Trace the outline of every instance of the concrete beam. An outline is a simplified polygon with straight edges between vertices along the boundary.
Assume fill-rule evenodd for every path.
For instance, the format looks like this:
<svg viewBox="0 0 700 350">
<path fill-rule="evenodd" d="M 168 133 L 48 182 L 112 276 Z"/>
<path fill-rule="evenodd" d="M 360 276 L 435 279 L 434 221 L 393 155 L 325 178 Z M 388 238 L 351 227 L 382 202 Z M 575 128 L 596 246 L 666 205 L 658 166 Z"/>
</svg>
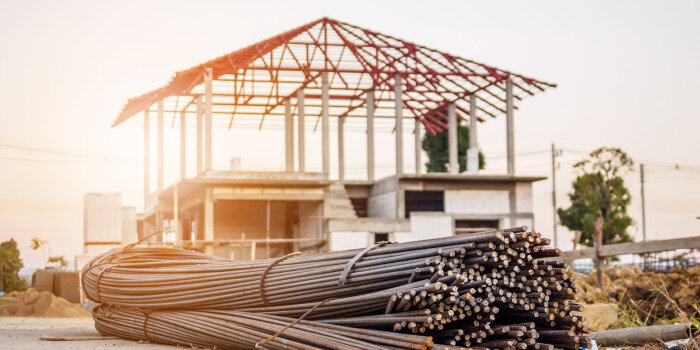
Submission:
<svg viewBox="0 0 700 350">
<path fill-rule="evenodd" d="M 395 101 L 395 156 L 396 174 L 403 174 L 403 125 L 402 121 L 403 109 L 403 101 L 402 97 L 403 93 L 403 84 L 401 75 L 397 74 L 395 77 L 394 87 Z"/>
<path fill-rule="evenodd" d="M 163 100 L 158 101 L 157 114 L 157 190 L 160 191 L 163 189 L 164 185 L 164 109 Z"/>
<path fill-rule="evenodd" d="M 150 120 L 149 111 L 150 105 L 144 111 L 143 131 L 144 133 L 143 137 L 144 141 L 144 153 L 143 157 L 144 161 L 144 211 L 150 194 Z"/>
<path fill-rule="evenodd" d="M 203 104 L 202 97 L 198 97 L 196 104 L 196 145 L 196 173 L 199 174 L 203 171 L 203 122 Z"/>
<path fill-rule="evenodd" d="M 513 83 L 509 77 L 506 81 L 506 125 L 507 147 L 507 175 L 514 175 L 515 168 L 514 161 L 515 154 L 514 147 L 514 138 L 513 113 L 514 109 L 513 98 Z"/>
<path fill-rule="evenodd" d="M 297 103 L 298 125 L 298 171 L 303 173 L 305 170 L 305 112 L 304 101 L 305 95 L 303 89 L 299 89 L 297 93 Z"/>
<path fill-rule="evenodd" d="M 346 119 L 338 117 L 338 159 L 339 181 L 343 182 L 345 178 L 345 164 L 344 141 L 344 124 Z"/>
<path fill-rule="evenodd" d="M 288 98 L 284 103 L 285 113 L 285 167 L 287 172 L 294 172 L 294 123 L 291 108 L 291 102 Z"/>
<path fill-rule="evenodd" d="M 183 109 L 180 114 L 180 173 L 180 178 L 182 179 L 186 178 L 186 148 L 187 150 L 186 143 L 186 113 Z"/>
<path fill-rule="evenodd" d="M 457 129 L 458 127 L 456 113 L 456 107 L 455 103 L 450 103 L 448 107 L 448 141 L 449 163 L 450 168 L 449 171 L 452 174 L 459 174 L 458 149 Z"/>
<path fill-rule="evenodd" d="M 370 218 L 354 218 L 352 219 L 332 219 L 328 220 L 328 230 L 331 232 L 411 232 L 411 224 L 409 219 Z"/>
<path fill-rule="evenodd" d="M 368 181 L 374 181 L 375 177 L 375 155 L 374 142 L 375 138 L 374 125 L 375 101 L 374 94 L 374 90 L 368 90 L 366 94 L 367 116 L 366 122 L 367 124 L 367 175 Z"/>
<path fill-rule="evenodd" d="M 327 177 L 329 173 L 330 159 L 329 120 L 329 86 L 328 73 L 323 71 L 322 76 L 322 97 L 321 95 L 322 103 L 321 111 L 322 147 L 322 171 Z"/>
<path fill-rule="evenodd" d="M 204 80 L 205 94 L 204 92 L 205 102 L 205 148 L 205 170 L 210 170 L 213 168 L 212 139 L 213 124 L 212 117 L 212 89 L 213 71 L 211 67 L 205 68 Z"/>
<path fill-rule="evenodd" d="M 479 161 L 478 156 L 479 152 L 478 148 L 477 131 L 478 122 L 477 111 L 477 96 L 471 93 L 469 103 L 470 101 L 470 106 L 469 111 L 470 115 L 469 126 L 469 134 L 470 142 L 469 147 L 467 151 L 467 172 L 471 174 L 477 174 L 479 171 Z"/>
</svg>

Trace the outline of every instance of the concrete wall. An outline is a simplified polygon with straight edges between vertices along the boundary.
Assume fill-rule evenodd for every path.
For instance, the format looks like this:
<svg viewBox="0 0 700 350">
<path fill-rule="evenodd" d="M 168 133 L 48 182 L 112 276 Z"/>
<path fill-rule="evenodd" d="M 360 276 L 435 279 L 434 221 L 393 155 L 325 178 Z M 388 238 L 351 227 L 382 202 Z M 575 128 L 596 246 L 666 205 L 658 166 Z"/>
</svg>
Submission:
<svg viewBox="0 0 700 350">
<path fill-rule="evenodd" d="M 410 241 L 437 238 L 453 236 L 455 231 L 454 219 L 453 215 L 440 212 L 413 212 L 410 219 L 411 223 L 411 231 L 410 236 L 404 235 L 398 235 L 395 239 L 403 241 Z"/>
<path fill-rule="evenodd" d="M 104 242 L 115 242 L 118 244 L 122 242 L 123 231 L 122 226 L 122 213 L 121 194 L 117 193 L 89 193 L 84 196 L 84 222 L 83 227 L 85 243 Z M 96 249 L 101 251 L 104 249 L 88 248 L 89 244 L 84 247 L 84 254 L 91 254 Z"/>
<path fill-rule="evenodd" d="M 330 251 L 344 250 L 351 249 L 363 248 L 367 247 L 370 243 L 371 239 L 373 238 L 373 234 L 368 232 L 330 232 L 329 235 L 329 240 L 328 242 Z"/>
<path fill-rule="evenodd" d="M 371 196 L 368 200 L 368 217 L 389 218 L 397 218 L 397 193 L 393 191 Z"/>
<path fill-rule="evenodd" d="M 502 190 L 447 190 L 444 195 L 445 209 L 445 213 L 462 214 L 500 214 L 509 213 L 510 207 L 509 192 Z"/>
<path fill-rule="evenodd" d="M 122 244 L 129 244 L 134 243 L 138 241 L 137 223 L 136 212 L 136 207 L 122 207 Z"/>
<path fill-rule="evenodd" d="M 313 239 L 323 239 L 324 224 L 323 217 L 323 202 L 306 201 L 302 201 L 298 202 L 297 213 L 298 213 L 297 222 L 294 229 L 294 238 Z M 294 248 L 295 251 L 320 251 L 318 246 L 317 246 L 312 242 L 305 242 L 301 243 L 295 243 Z M 307 248 L 311 246 L 311 250 Z"/>
</svg>

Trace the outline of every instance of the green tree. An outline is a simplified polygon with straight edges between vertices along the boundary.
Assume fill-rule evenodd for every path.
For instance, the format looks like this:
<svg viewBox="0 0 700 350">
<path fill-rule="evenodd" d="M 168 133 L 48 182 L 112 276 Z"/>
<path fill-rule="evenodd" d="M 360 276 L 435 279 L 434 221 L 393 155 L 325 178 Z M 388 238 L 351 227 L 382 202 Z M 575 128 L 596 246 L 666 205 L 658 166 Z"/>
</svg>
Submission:
<svg viewBox="0 0 700 350">
<path fill-rule="evenodd" d="M 65 268 L 68 266 L 68 262 L 65 258 L 64 256 L 52 256 L 48 258 L 48 263 L 55 264 L 57 264 L 59 268 Z"/>
<path fill-rule="evenodd" d="M 447 166 L 449 162 L 448 132 L 446 130 L 433 135 L 426 132 L 422 141 L 422 147 L 428 157 L 428 162 L 425 163 L 428 172 L 447 172 Z M 457 146 L 458 150 L 459 172 L 467 171 L 467 151 L 469 144 L 469 126 L 459 125 L 457 130 L 458 144 Z M 485 164 L 483 153 L 479 152 L 479 169 L 483 169 Z"/>
<path fill-rule="evenodd" d="M 2 276 L 0 278 L 0 290 L 7 292 L 26 289 L 26 281 L 20 278 L 18 274 L 19 270 L 23 267 L 23 265 L 17 245 L 16 241 L 13 239 L 9 239 L 11 240 L 0 243 L 0 272 Z"/>
<path fill-rule="evenodd" d="M 572 205 L 566 209 L 559 208 L 558 213 L 561 224 L 565 226 L 570 230 L 582 232 L 579 243 L 588 246 L 594 246 L 595 218 L 602 215 L 603 221 L 603 227 L 602 244 L 613 244 L 633 241 L 631 236 L 627 232 L 627 228 L 634 222 L 627 213 L 627 207 L 630 201 L 630 195 L 628 190 L 624 185 L 623 174 L 633 169 L 633 160 L 619 148 L 602 147 L 591 152 L 589 156 L 573 166 L 581 172 L 573 184 L 573 193 L 568 194 Z"/>
</svg>

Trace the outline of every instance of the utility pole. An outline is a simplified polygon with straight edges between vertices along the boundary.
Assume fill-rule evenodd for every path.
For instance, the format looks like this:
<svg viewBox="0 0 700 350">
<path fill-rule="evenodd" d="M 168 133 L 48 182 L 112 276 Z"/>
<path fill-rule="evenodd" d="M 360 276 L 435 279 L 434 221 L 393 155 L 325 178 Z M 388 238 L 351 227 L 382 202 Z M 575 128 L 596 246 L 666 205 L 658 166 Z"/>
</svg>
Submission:
<svg viewBox="0 0 700 350">
<path fill-rule="evenodd" d="M 554 142 L 551 146 L 551 154 L 552 176 L 552 197 L 553 219 L 553 235 L 554 247 L 558 249 L 557 226 L 557 215 L 556 192 L 556 161 L 557 153 Z"/>
<path fill-rule="evenodd" d="M 645 168 L 643 163 L 641 164 L 640 165 L 640 171 L 641 193 L 642 215 L 642 225 L 643 237 L 643 241 L 647 240 L 646 222 L 645 199 L 645 189 L 644 185 L 645 179 Z"/>
</svg>

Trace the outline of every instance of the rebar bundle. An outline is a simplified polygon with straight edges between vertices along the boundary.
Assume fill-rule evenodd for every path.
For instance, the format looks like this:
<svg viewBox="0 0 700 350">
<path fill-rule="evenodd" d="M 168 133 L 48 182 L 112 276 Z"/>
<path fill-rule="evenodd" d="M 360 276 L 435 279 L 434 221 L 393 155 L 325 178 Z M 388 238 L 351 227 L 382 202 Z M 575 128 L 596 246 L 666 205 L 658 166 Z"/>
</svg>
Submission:
<svg viewBox="0 0 700 350">
<path fill-rule="evenodd" d="M 159 342 L 233 348 L 260 348 L 397 349 L 411 348 L 576 349 L 589 343 L 582 318 L 571 314 L 582 307 L 572 301 L 576 290 L 567 266 L 556 258 L 561 253 L 556 249 L 548 249 L 549 240 L 520 227 L 512 229 L 405 243 L 381 244 L 366 249 L 304 255 L 289 255 L 281 258 L 248 262 L 236 262 L 172 248 L 129 247 L 96 257 L 83 269 L 82 280 L 87 297 L 103 304 L 93 315 L 100 333 Z M 326 336 L 305 341 L 314 332 Z M 304 319 L 284 329 L 299 317 Z M 344 341 L 334 341 L 332 337 L 342 337 Z M 237 335 L 235 341 L 225 334 Z"/>
</svg>

